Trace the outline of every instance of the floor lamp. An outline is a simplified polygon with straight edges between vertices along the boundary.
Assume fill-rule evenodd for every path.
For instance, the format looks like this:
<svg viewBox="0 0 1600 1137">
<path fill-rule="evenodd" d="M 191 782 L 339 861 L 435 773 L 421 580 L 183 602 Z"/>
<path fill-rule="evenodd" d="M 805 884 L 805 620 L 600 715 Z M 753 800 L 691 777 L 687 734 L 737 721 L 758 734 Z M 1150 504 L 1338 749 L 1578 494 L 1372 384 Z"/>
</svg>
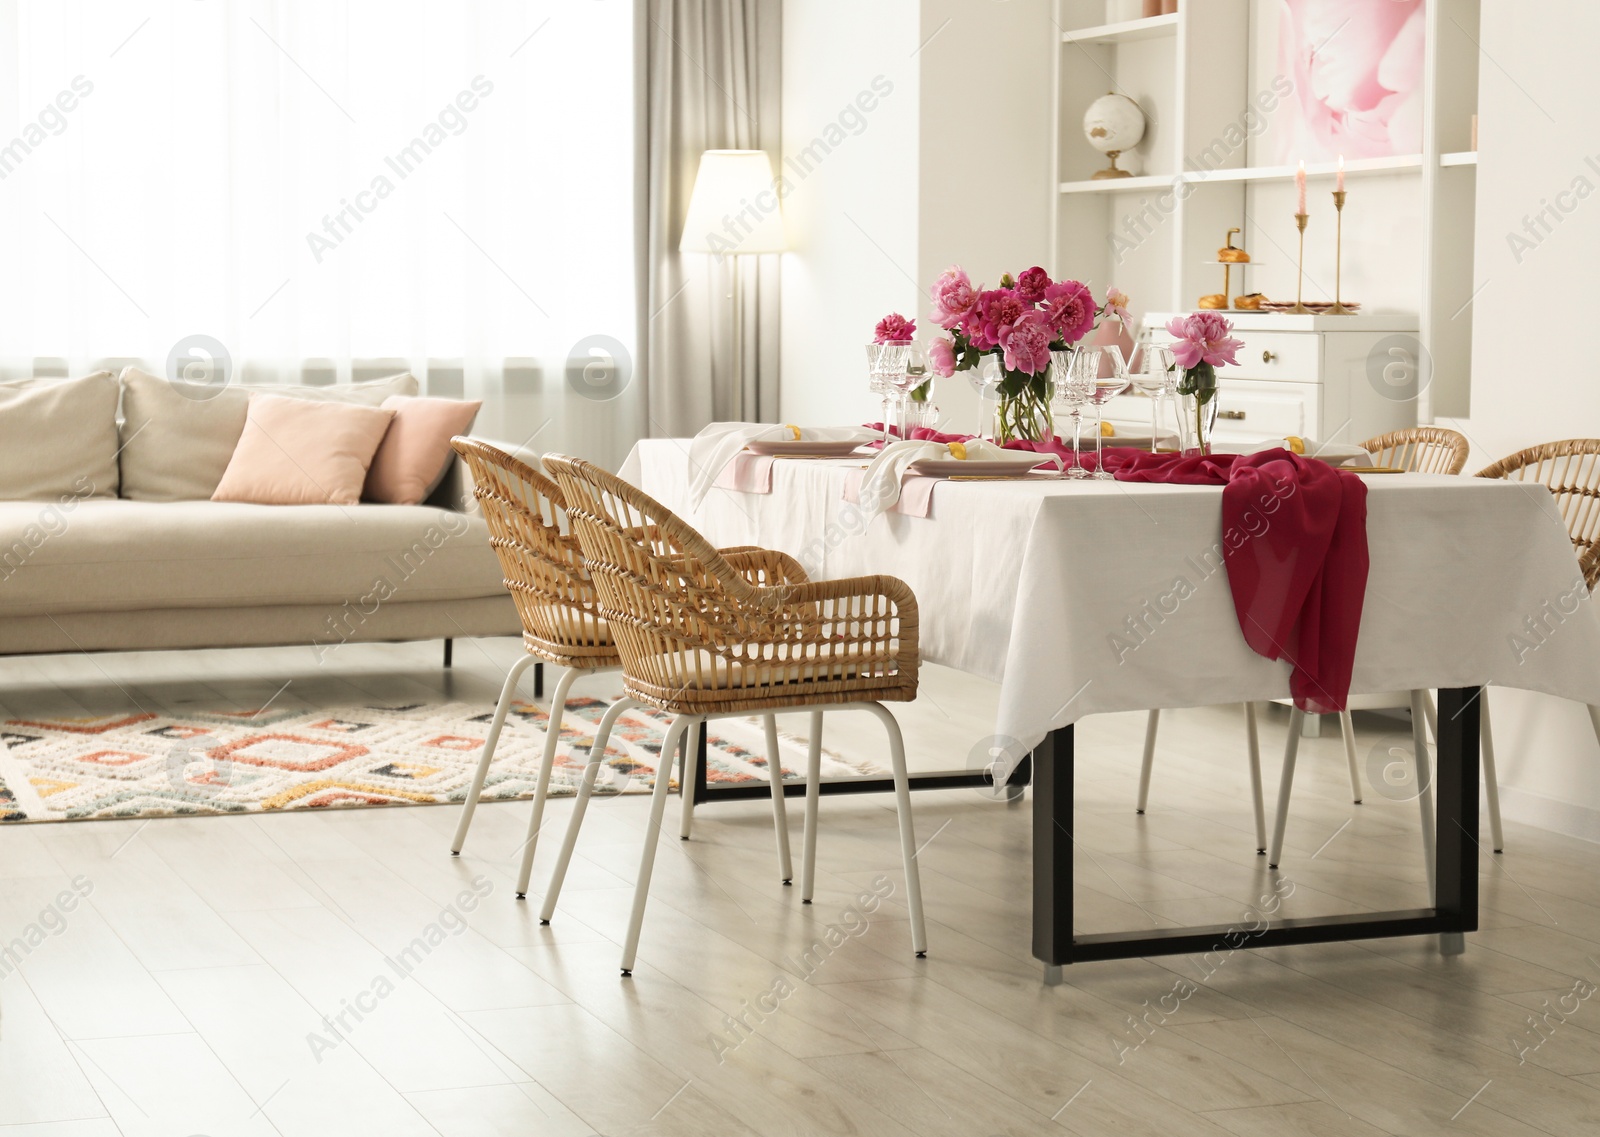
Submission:
<svg viewBox="0 0 1600 1137">
<path fill-rule="evenodd" d="M 733 331 L 732 347 L 742 387 L 744 342 L 742 257 L 784 251 L 786 246 L 779 193 L 768 154 L 762 150 L 706 150 L 701 157 L 684 224 L 679 251 L 731 258 L 731 319 Z"/>
</svg>

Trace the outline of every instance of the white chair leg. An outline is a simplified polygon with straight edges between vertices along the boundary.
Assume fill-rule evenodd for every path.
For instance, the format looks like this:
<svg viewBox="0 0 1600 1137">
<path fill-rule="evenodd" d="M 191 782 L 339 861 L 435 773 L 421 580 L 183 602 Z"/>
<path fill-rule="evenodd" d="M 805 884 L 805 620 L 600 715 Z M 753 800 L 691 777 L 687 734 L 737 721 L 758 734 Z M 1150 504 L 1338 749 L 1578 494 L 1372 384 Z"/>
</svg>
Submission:
<svg viewBox="0 0 1600 1137">
<path fill-rule="evenodd" d="M 706 728 L 703 718 L 695 732 L 686 733 L 682 742 L 683 750 L 680 778 L 681 810 L 680 839 L 686 841 L 691 838 L 694 812 L 694 793 L 697 780 L 701 734 Z"/>
<path fill-rule="evenodd" d="M 1299 708 L 1293 708 L 1290 715 L 1283 766 L 1280 775 L 1280 783 L 1272 843 L 1269 852 L 1269 867 L 1275 869 L 1279 866 L 1284 841 L 1288 809 L 1304 714 Z"/>
<path fill-rule="evenodd" d="M 784 793 L 783 771 L 775 715 L 764 715 L 765 736 L 775 832 L 782 885 L 790 885 L 793 877 L 791 853 Z"/>
<path fill-rule="evenodd" d="M 1437 744 L 1438 734 L 1437 708 L 1431 691 L 1423 690 L 1423 703 L 1424 713 L 1431 736 Z"/>
<path fill-rule="evenodd" d="M 1136 814 L 1143 814 L 1146 810 L 1160 713 L 1159 709 L 1151 709 L 1148 714 L 1136 809 Z"/>
<path fill-rule="evenodd" d="M 1504 843 L 1490 714 L 1488 687 L 1483 687 L 1480 696 L 1480 749 L 1482 760 L 1486 800 L 1488 806 L 1493 852 L 1503 853 Z"/>
<path fill-rule="evenodd" d="M 485 741 L 477 768 L 465 799 L 451 847 L 451 855 L 459 855 L 474 815 L 509 707 L 520 678 L 527 668 L 539 661 L 534 656 L 525 654 L 511 666 L 506 678 L 495 711 L 490 730 Z"/>
<path fill-rule="evenodd" d="M 1431 767 L 1426 735 L 1425 697 L 1421 690 L 1413 690 L 1410 695 L 1415 771 L 1418 788 L 1418 797 L 1429 903 L 1436 904 L 1435 819 Z"/>
<path fill-rule="evenodd" d="M 576 678 L 591 672 L 569 668 L 564 671 L 555 688 L 547 721 L 545 742 L 534 794 L 527 833 L 523 848 L 516 893 L 517 900 L 525 898 L 538 838 L 543 822 L 543 816 L 554 759 L 558 747 L 567 694 Z"/>
<path fill-rule="evenodd" d="M 550 924 L 575 847 L 600 766 L 602 765 L 610 733 L 620 715 L 638 705 L 635 699 L 624 697 L 613 703 L 604 714 L 596 730 L 562 846 L 545 895 L 540 917 L 541 924 Z M 526 870 L 522 879 L 522 887 L 527 886 Z M 524 865 L 532 866 L 530 857 Z"/>
<path fill-rule="evenodd" d="M 862 707 L 878 716 L 883 723 L 889 736 L 898 818 L 899 833 L 906 884 L 913 948 L 917 958 L 926 958 L 927 941 L 919 873 L 907 767 L 902 733 L 893 714 L 881 704 L 869 703 Z"/>
<path fill-rule="evenodd" d="M 1352 716 L 1349 710 L 1339 712 L 1339 719 L 1351 786 L 1353 800 L 1354 804 L 1361 804 L 1363 795 L 1361 777 L 1358 764 Z"/>
<path fill-rule="evenodd" d="M 1589 704 L 1587 708 L 1591 721 L 1592 726 L 1595 732 L 1598 741 L 1600 741 L 1600 705 Z"/>
<path fill-rule="evenodd" d="M 1244 705 L 1246 725 L 1249 773 L 1251 782 L 1257 848 L 1258 856 L 1266 853 L 1266 839 L 1263 792 L 1259 748 L 1259 730 L 1255 703 L 1247 701 Z"/>
<path fill-rule="evenodd" d="M 817 840 L 823 713 L 811 712 L 807 762 L 801 886 L 802 904 L 812 904 L 815 876 L 815 860 Z"/>
<path fill-rule="evenodd" d="M 622 976 L 632 976 L 654 862 L 662 826 L 669 782 L 670 760 L 661 762 L 652 793 L 650 818 L 646 829 L 632 908 L 621 961 Z M 696 728 L 702 719 L 680 715 L 675 718 L 668 731 L 662 750 L 663 755 L 669 755 L 686 730 Z"/>
</svg>

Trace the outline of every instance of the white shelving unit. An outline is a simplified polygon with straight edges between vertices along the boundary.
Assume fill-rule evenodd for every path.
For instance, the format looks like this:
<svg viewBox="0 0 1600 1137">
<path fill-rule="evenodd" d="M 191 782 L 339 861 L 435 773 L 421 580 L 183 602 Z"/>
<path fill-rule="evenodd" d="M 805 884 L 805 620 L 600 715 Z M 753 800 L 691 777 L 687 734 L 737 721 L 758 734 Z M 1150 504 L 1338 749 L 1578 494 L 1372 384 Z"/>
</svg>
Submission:
<svg viewBox="0 0 1600 1137">
<path fill-rule="evenodd" d="M 1256 228 L 1251 250 L 1285 271 L 1263 273 L 1274 299 L 1294 299 L 1282 285 L 1295 264 L 1295 229 L 1281 205 L 1294 165 L 1251 165 L 1251 142 L 1227 143 L 1271 75 L 1251 75 L 1253 34 L 1274 0 L 1184 0 L 1177 14 L 1106 24 L 1104 0 L 1055 0 L 1060 37 L 1055 70 L 1053 271 L 1119 287 L 1133 296 L 1137 313 L 1194 310 L 1198 297 L 1222 288 L 1215 253 L 1229 227 Z M 1432 361 L 1432 380 L 1413 406 L 1418 421 L 1466 415 L 1470 381 L 1471 313 L 1476 152 L 1470 151 L 1470 118 L 1477 104 L 1479 0 L 1428 0 L 1422 152 L 1345 163 L 1353 197 L 1345 215 L 1347 301 L 1350 271 L 1352 237 L 1367 241 L 1363 269 L 1388 287 L 1384 303 L 1365 307 L 1367 316 L 1391 314 L 1415 326 L 1421 357 Z M 1136 175 L 1124 179 L 1092 180 L 1107 159 L 1084 140 L 1080 122 L 1086 106 L 1109 89 L 1130 97 L 1146 112 L 1145 140 L 1117 163 Z M 1319 195 L 1313 218 L 1317 254 L 1331 261 L 1331 205 Z M 1332 188 L 1333 162 L 1307 165 L 1318 195 Z M 1421 226 L 1395 219 L 1420 213 Z M 1395 256 L 1392 272 L 1375 258 Z"/>
</svg>

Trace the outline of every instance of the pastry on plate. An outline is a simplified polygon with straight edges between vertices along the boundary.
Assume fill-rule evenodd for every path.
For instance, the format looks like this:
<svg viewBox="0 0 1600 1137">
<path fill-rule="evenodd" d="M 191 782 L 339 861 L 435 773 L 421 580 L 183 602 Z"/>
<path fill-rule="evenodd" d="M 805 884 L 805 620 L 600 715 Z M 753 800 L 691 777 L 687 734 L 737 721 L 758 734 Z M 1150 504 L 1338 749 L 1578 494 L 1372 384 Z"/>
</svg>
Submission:
<svg viewBox="0 0 1600 1137">
<path fill-rule="evenodd" d="M 1228 305 L 1228 299 L 1226 295 L 1221 293 L 1203 295 L 1199 298 L 1198 305 L 1199 309 L 1226 309 Z"/>
<path fill-rule="evenodd" d="M 1245 311 L 1260 311 L 1266 298 L 1264 294 L 1257 292 L 1238 296 L 1234 300 L 1234 309 Z"/>
<path fill-rule="evenodd" d="M 1229 245 L 1218 249 L 1218 261 L 1224 263 L 1249 263 L 1251 258 L 1247 252 Z"/>
</svg>

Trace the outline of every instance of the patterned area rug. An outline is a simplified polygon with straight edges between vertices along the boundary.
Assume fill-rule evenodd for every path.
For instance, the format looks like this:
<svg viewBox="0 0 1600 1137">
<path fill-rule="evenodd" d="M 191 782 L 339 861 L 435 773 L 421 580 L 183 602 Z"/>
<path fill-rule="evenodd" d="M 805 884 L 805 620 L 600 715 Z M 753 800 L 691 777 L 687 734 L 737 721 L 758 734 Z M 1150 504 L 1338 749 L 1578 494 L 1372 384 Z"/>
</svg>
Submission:
<svg viewBox="0 0 1600 1137">
<path fill-rule="evenodd" d="M 492 706 L 453 703 L 180 714 L 127 714 L 90 718 L 9 719 L 0 724 L 0 822 L 30 822 L 461 802 L 492 719 Z M 637 708 L 619 718 L 608 745 L 596 792 L 647 792 L 652 788 L 670 715 Z M 536 704 L 518 701 L 508 716 L 481 800 L 506 800 L 532 795 L 549 716 Z M 708 737 L 708 781 L 717 782 L 766 781 L 765 743 L 759 719 L 713 721 Z M 552 794 L 574 794 L 606 701 L 575 697 L 567 702 L 551 787 Z M 804 766 L 804 742 L 780 736 L 785 780 L 798 779 Z M 824 751 L 823 776 L 882 773 L 870 764 L 858 767 Z"/>
</svg>

